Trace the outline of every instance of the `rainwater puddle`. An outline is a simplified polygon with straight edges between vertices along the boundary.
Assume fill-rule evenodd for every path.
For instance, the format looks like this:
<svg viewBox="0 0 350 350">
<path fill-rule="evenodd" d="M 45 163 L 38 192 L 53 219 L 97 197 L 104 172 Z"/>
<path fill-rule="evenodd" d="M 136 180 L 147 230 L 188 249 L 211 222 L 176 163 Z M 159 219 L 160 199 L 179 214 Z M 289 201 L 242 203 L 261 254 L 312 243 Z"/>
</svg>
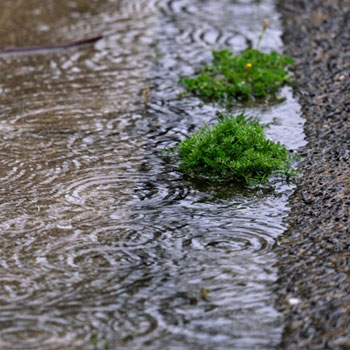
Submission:
<svg viewBox="0 0 350 350">
<path fill-rule="evenodd" d="M 177 82 L 180 76 L 193 74 L 201 64 L 210 60 L 212 49 L 227 48 L 239 51 L 256 41 L 265 18 L 269 23 L 269 29 L 261 44 L 261 50 L 282 49 L 279 18 L 272 0 L 127 0 L 17 1 L 3 0 L 0 6 L 0 46 L 26 46 L 73 40 L 103 32 L 105 38 L 90 47 L 28 55 L 0 56 L 0 289 L 0 349 L 51 350 L 55 349 L 182 350 L 273 349 L 279 344 L 282 329 L 271 287 L 276 278 L 274 246 L 276 238 L 284 231 L 283 219 L 288 213 L 287 200 L 294 187 L 277 182 L 274 189 L 244 190 L 235 187 L 217 188 L 189 182 L 160 156 L 162 149 L 173 146 L 203 124 L 215 122 L 217 108 L 204 105 L 196 98 L 179 99 Z M 266 134 L 294 149 L 304 145 L 299 108 L 287 87 L 282 93 L 288 99 L 280 105 L 250 109 L 248 113 L 262 116 L 262 122 L 273 122 Z"/>
</svg>

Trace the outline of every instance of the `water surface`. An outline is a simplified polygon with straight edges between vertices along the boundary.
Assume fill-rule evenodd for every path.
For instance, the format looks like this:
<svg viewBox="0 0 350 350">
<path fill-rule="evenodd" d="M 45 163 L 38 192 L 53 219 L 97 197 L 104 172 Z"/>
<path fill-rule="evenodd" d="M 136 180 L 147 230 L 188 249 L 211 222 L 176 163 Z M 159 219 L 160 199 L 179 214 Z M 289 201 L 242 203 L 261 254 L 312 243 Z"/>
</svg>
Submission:
<svg viewBox="0 0 350 350">
<path fill-rule="evenodd" d="M 217 107 L 204 105 L 196 98 L 179 99 L 178 77 L 195 73 L 201 64 L 210 60 L 212 48 L 228 48 L 238 51 L 255 44 L 265 18 L 269 20 L 269 29 L 261 45 L 262 50 L 282 49 L 279 20 L 272 0 L 125 0 L 17 1 L 3 0 L 0 6 L 0 47 L 42 45 L 78 39 L 100 33 L 105 34 L 104 39 L 89 47 L 60 51 L 45 51 L 36 55 L 9 55 L 0 57 L 0 273 L 0 348 L 5 349 L 130 349 L 134 350 L 179 349 L 274 349 L 280 341 L 281 327 L 279 315 L 273 308 L 274 298 L 271 287 L 276 278 L 274 246 L 277 236 L 285 230 L 282 220 L 287 213 L 287 200 L 294 187 L 277 181 L 271 188 L 245 190 L 233 186 L 217 188 L 185 179 L 161 154 L 164 149 L 173 146 L 203 124 L 215 122 Z M 273 123 L 267 131 L 268 136 L 294 149 L 303 145 L 302 122 L 298 117 L 299 109 L 289 89 L 284 89 L 287 102 L 273 107 L 255 107 L 250 113 L 262 115 L 262 121 Z"/>
</svg>

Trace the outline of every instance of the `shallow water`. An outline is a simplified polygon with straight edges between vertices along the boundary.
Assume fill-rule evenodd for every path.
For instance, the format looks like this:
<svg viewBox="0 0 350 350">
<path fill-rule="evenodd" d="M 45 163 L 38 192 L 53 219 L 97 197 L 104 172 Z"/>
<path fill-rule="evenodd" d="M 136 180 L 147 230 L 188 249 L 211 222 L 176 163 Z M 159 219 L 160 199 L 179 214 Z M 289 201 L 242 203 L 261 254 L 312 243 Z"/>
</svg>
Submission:
<svg viewBox="0 0 350 350">
<path fill-rule="evenodd" d="M 0 349 L 151 349 L 274 349 L 280 341 L 281 327 L 279 315 L 273 308 L 274 298 L 271 287 L 276 278 L 274 247 L 276 237 L 284 231 L 283 218 L 288 213 L 287 200 L 294 186 L 276 182 L 274 187 L 255 190 L 232 187 L 216 188 L 184 179 L 161 154 L 164 149 L 172 146 L 205 122 L 215 122 L 215 106 L 203 106 L 197 98 L 179 99 L 177 81 L 180 76 L 193 74 L 202 62 L 210 61 L 211 49 L 227 47 L 238 51 L 255 42 L 266 17 L 270 27 L 261 45 L 262 50 L 282 49 L 279 20 L 272 1 L 188 0 L 77 0 L 73 1 L 3 0 L 0 6 L 0 46 L 26 46 L 73 40 L 103 32 L 105 38 L 94 45 L 82 48 L 29 55 L 0 56 L 0 249 Z M 303 145 L 302 122 L 298 116 L 299 108 L 289 89 L 284 89 L 285 103 L 271 107 L 257 107 L 248 111 L 261 115 L 263 122 L 273 122 L 266 134 L 294 149 Z"/>
</svg>

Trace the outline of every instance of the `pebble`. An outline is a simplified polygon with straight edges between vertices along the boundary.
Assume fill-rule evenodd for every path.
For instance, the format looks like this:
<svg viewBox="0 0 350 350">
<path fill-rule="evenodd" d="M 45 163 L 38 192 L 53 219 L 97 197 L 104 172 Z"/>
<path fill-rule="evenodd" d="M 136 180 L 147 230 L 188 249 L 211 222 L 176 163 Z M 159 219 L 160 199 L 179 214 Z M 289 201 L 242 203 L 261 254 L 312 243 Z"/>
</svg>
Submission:
<svg viewBox="0 0 350 350">
<path fill-rule="evenodd" d="M 288 303 L 291 305 L 296 305 L 300 303 L 300 299 L 296 298 L 290 298 L 289 300 L 288 298 Z"/>
</svg>

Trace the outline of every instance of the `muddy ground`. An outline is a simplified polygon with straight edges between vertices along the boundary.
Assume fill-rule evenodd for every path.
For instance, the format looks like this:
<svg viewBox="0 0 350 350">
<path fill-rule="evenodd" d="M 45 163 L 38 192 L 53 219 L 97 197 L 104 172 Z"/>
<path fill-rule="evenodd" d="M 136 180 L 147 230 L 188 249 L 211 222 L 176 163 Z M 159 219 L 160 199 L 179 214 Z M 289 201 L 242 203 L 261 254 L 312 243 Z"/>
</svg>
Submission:
<svg viewBox="0 0 350 350">
<path fill-rule="evenodd" d="M 295 58 L 296 62 L 294 72 L 298 85 L 296 93 L 302 106 L 302 112 L 306 121 L 305 130 L 308 143 L 302 153 L 303 160 L 300 165 L 301 176 L 298 180 L 296 193 L 291 201 L 292 211 L 289 220 L 290 230 L 281 238 L 278 250 L 280 257 L 280 273 L 277 290 L 279 294 L 278 307 L 284 314 L 286 326 L 282 349 L 350 349 L 350 237 L 349 233 L 350 191 L 350 30 L 350 0 L 279 0 L 279 7 L 283 22 L 286 53 Z"/>
</svg>

